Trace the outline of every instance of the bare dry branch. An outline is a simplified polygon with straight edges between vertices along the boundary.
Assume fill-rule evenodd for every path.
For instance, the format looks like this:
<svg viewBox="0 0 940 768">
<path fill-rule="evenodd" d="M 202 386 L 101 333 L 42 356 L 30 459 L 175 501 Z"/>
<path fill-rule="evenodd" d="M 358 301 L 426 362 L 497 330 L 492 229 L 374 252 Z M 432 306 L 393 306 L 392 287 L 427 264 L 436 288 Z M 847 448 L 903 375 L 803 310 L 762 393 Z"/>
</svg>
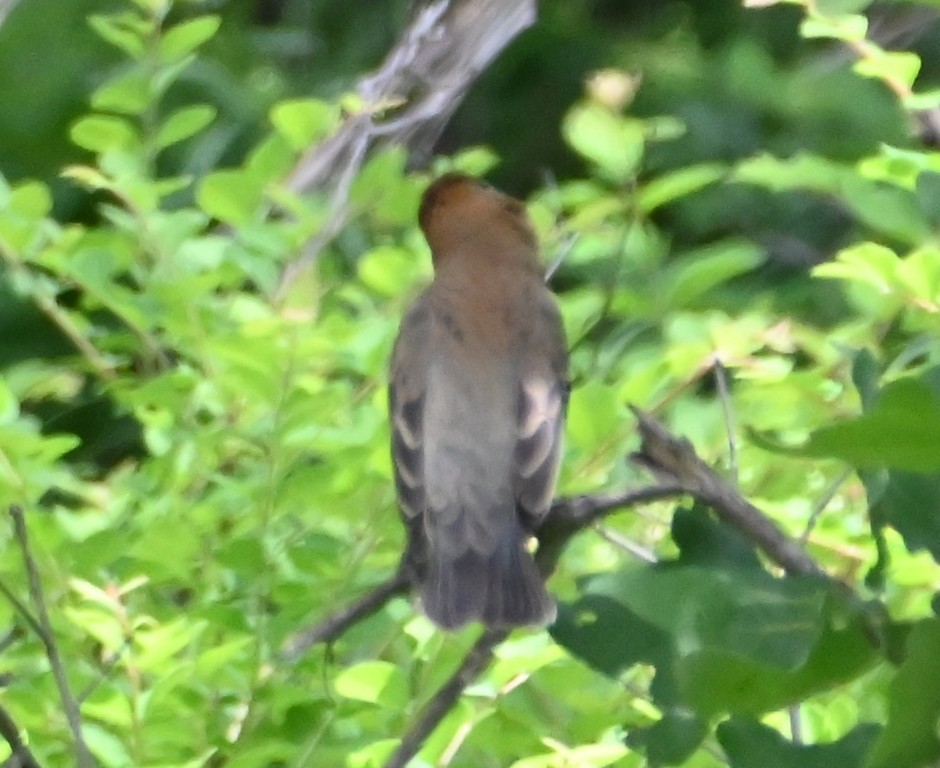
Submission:
<svg viewBox="0 0 940 768">
<path fill-rule="evenodd" d="M 281 299 L 291 284 L 310 267 L 322 249 L 344 225 L 350 213 L 347 202 L 349 187 L 367 157 L 383 146 L 401 146 L 407 149 L 414 165 L 423 165 L 429 157 L 434 143 L 476 78 L 520 32 L 533 24 L 536 18 L 536 0 L 433 0 L 420 6 L 406 29 L 379 69 L 360 80 L 355 89 L 365 106 L 347 119 L 333 136 L 308 150 L 291 175 L 288 186 L 296 192 L 330 190 L 328 225 L 310 242 L 302 255 L 286 267 L 276 296 Z"/>
<path fill-rule="evenodd" d="M 0 24 L 2 24 L 10 13 L 16 6 L 20 0 L 0 0 Z"/>
<path fill-rule="evenodd" d="M 829 578 L 825 572 L 800 546 L 777 527 L 775 523 L 745 499 L 697 456 L 692 446 L 687 440 L 675 437 L 661 424 L 637 408 L 633 408 L 638 424 L 642 441 L 641 449 L 632 458 L 638 463 L 650 470 L 661 483 L 678 485 L 691 495 L 713 508 L 720 519 L 742 533 L 787 573 L 813 575 Z"/>
</svg>

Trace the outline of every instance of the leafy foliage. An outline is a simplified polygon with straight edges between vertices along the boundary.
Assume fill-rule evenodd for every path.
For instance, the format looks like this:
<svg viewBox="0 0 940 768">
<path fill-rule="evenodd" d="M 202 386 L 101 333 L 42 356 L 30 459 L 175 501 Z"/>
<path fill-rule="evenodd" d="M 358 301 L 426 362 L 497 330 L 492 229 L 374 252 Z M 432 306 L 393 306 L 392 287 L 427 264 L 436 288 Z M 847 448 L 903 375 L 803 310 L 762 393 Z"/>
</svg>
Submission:
<svg viewBox="0 0 940 768">
<path fill-rule="evenodd" d="M 96 217 L 75 223 L 54 214 L 58 190 L 45 181 L 0 178 L 0 290 L 56 332 L 52 352 L 6 347 L 0 384 L 0 507 L 23 506 L 56 638 L 82 712 L 85 740 L 102 766 L 381 766 L 418 709 L 455 668 L 475 637 L 473 630 L 446 638 L 399 599 L 333 644 L 290 664 L 278 652 L 293 631 L 359 595 L 394 570 L 403 543 L 390 477 L 384 370 L 401 311 L 429 275 L 429 256 L 413 221 L 427 175 L 407 173 L 404 153 L 391 148 L 369 160 L 351 185 L 349 225 L 285 291 L 281 278 L 336 213 L 320 194 L 298 194 L 285 182 L 303 150 L 334 132 L 344 112 L 330 100 L 288 99 L 270 109 L 265 132 L 239 162 L 194 170 L 176 162 L 216 129 L 221 106 L 186 97 L 185 74 L 205 61 L 222 19 L 193 3 L 128 0 L 117 10 L 90 14 L 87 24 L 124 62 L 87 95 L 91 110 L 70 125 L 71 150 L 60 175 L 95 200 Z M 848 589 L 771 572 L 748 540 L 713 521 L 706 508 L 656 504 L 636 515 L 618 515 L 573 541 L 550 585 L 562 604 L 552 632 L 515 632 L 426 744 L 418 763 L 488 766 L 918 766 L 937 761 L 939 622 L 934 603 L 940 553 L 940 253 L 935 245 L 937 154 L 886 129 L 880 145 L 783 147 L 778 138 L 733 154 L 699 137 L 715 105 L 677 105 L 674 116 L 647 109 L 663 92 L 612 69 L 569 108 L 559 132 L 585 170 L 534 191 L 528 205 L 547 254 L 565 254 L 554 276 L 572 352 L 573 383 L 561 493 L 585 493 L 643 482 L 622 459 L 635 445 L 628 403 L 652 410 L 682 433 Z M 0 555 L 0 625 L 12 630 L 3 651 L 4 701 L 42 764 L 70 765 L 72 739 L 41 641 L 24 612 L 35 608 L 13 528 Z M 937 93 L 914 91 L 921 62 L 913 52 L 883 50 L 872 40 L 864 3 L 818 3 L 798 1 L 802 37 L 846 45 L 857 58 L 845 88 L 888 88 L 900 110 L 935 108 Z M 742 36 L 729 59 L 709 64 L 727 90 L 793 124 L 785 102 L 806 73 L 778 71 Z M 811 270 L 782 268 L 777 240 L 739 222 L 763 202 L 824 251 Z M 705 52 L 687 39 L 661 42 L 678 48 L 665 78 L 696 77 Z M 484 173 L 497 162 L 491 150 L 471 148 L 434 166 Z M 835 91 L 844 124 L 865 124 L 868 104 Z M 665 60 L 653 45 L 636 56 L 653 70 Z M 831 116 L 805 93 L 809 114 L 822 123 Z M 732 108 L 715 123 L 734 125 Z"/>
</svg>

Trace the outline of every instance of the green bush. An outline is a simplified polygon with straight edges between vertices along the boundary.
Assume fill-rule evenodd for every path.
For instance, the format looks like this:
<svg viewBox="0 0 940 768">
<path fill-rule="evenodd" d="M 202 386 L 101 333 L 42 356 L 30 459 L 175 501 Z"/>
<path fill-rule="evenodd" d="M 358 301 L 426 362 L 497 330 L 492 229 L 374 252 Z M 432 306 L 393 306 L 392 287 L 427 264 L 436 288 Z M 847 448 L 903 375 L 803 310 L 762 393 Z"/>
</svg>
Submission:
<svg viewBox="0 0 940 768">
<path fill-rule="evenodd" d="M 406 174 L 404 153 L 391 149 L 370 158 L 351 187 L 347 228 L 286 284 L 284 271 L 306 254 L 334 211 L 324 195 L 294 193 L 285 182 L 304 148 L 333 133 L 344 115 L 337 104 L 298 98 L 273 107 L 268 130 L 241 164 L 193 176 L 164 174 L 164 154 L 211 131 L 216 108 L 167 97 L 220 25 L 215 15 L 167 17 L 171 3 L 135 0 L 88 23 L 127 60 L 89 96 L 91 110 L 69 129 L 74 149 L 62 175 L 94 195 L 98 216 L 89 223 L 63 223 L 52 214 L 53 195 L 43 181 L 0 182 L 0 279 L 6 294 L 32 306 L 60 337 L 54 351 L 8 353 L 0 382 L 0 507 L 23 509 L 29 547 L 10 520 L 0 562 L 0 627 L 6 627 L 3 701 L 41 765 L 73 764 L 73 736 L 51 667 L 36 586 L 29 584 L 24 551 L 37 568 L 54 638 L 93 758 L 103 766 L 378 766 L 475 640 L 475 629 L 444 637 L 404 600 L 393 601 L 330 644 L 289 663 L 279 651 L 296 630 L 344 606 L 394 572 L 404 543 L 390 475 L 384 372 L 401 313 L 431 273 L 427 249 L 414 225 L 419 194 L 432 174 Z M 554 276 L 572 352 L 572 389 L 561 496 L 647 484 L 624 458 L 637 447 L 631 403 L 666 421 L 847 589 L 813 576 L 782 576 L 742 534 L 714 521 L 704 506 L 661 502 L 611 517 L 572 540 L 550 585 L 562 605 L 551 632 L 515 632 L 428 740 L 419 763 L 485 766 L 920 766 L 940 759 L 940 625 L 934 603 L 940 553 L 940 257 L 936 239 L 937 154 L 924 146 L 883 146 L 857 161 L 807 151 L 688 163 L 672 170 L 648 170 L 684 133 L 676 117 L 640 116 L 593 93 L 571 106 L 559 130 L 588 172 L 536 190 L 528 204 L 548 258 L 563 255 Z M 670 220 L 688 233 L 729 201 L 778 200 L 789 195 L 839 208 L 845 218 L 842 247 L 812 270 L 782 273 L 755 232 L 729 231 L 695 243 L 670 242 Z M 912 92 L 920 61 L 913 53 L 884 51 L 868 38 L 866 17 L 806 1 L 802 36 L 839 40 L 856 53 L 856 74 L 887 83 L 907 111 L 936 108 L 938 94 Z M 487 172 L 497 158 L 479 147 L 439 161 L 434 168 Z M 83 409 L 94 417 L 69 427 Z"/>
</svg>

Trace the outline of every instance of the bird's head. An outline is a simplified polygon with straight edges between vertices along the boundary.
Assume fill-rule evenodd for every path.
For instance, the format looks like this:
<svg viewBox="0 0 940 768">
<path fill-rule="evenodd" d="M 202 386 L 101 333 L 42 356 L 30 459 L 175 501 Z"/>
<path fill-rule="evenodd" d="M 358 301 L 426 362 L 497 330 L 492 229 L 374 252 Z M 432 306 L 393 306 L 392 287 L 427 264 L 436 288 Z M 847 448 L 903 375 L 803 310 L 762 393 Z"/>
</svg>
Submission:
<svg viewBox="0 0 940 768">
<path fill-rule="evenodd" d="M 481 258 L 502 258 L 523 259 L 531 264 L 538 265 L 536 237 L 523 204 L 480 180 L 463 174 L 449 173 L 435 180 L 424 193 L 419 210 L 419 223 L 430 246 L 436 268 L 453 254 L 478 253 Z"/>
</svg>

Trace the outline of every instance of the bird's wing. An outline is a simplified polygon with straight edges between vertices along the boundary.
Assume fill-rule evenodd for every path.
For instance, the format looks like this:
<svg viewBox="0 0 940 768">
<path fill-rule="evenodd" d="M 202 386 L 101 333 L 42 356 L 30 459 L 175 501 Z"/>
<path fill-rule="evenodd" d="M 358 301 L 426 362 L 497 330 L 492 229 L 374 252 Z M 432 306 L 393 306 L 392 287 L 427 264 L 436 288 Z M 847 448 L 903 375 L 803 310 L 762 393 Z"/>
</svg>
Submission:
<svg viewBox="0 0 940 768">
<path fill-rule="evenodd" d="M 400 506 L 406 518 L 414 519 L 423 512 L 425 505 L 425 491 L 423 457 L 423 426 L 426 388 L 428 375 L 429 310 L 427 297 L 424 293 L 412 306 L 403 319 L 393 350 L 389 391 L 389 407 L 391 420 L 393 469 Z"/>
<path fill-rule="evenodd" d="M 521 364 L 518 406 L 517 439 L 515 452 L 514 481 L 516 499 L 531 523 L 537 525 L 551 505 L 561 457 L 562 436 L 568 397 L 567 366 L 567 350 L 560 315 L 552 296 L 546 290 L 540 298 L 535 326 Z"/>
</svg>

